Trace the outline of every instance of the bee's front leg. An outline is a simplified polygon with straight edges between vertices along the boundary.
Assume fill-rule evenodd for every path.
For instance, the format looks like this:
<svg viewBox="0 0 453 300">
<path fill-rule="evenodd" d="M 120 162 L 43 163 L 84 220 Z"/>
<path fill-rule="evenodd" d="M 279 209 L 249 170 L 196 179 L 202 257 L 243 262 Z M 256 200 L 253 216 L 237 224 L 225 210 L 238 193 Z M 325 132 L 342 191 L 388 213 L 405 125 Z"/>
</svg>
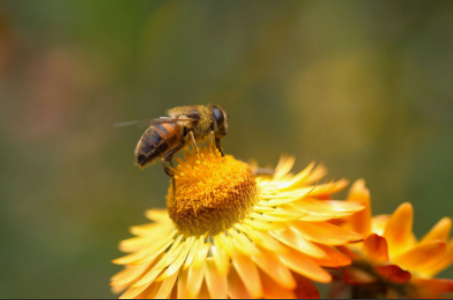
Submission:
<svg viewBox="0 0 453 300">
<path fill-rule="evenodd" d="M 193 131 L 189 131 L 189 133 L 188 133 L 192 143 L 194 147 L 198 157 L 198 159 L 200 162 L 200 163 L 202 162 L 201 159 L 199 151 L 194 135 Z"/>
<path fill-rule="evenodd" d="M 224 155 L 225 156 L 223 149 L 220 143 L 220 139 L 219 138 L 215 138 L 215 143 L 217 148 L 220 152 L 223 158 Z"/>
</svg>

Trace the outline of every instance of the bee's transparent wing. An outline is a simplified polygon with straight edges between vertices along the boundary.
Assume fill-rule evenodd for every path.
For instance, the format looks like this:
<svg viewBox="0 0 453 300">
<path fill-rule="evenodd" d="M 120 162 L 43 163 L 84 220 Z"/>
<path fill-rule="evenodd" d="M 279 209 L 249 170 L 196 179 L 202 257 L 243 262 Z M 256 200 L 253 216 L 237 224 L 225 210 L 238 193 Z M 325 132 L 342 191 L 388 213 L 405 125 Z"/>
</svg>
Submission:
<svg viewBox="0 0 453 300">
<path fill-rule="evenodd" d="M 155 124 L 170 123 L 174 123 L 180 121 L 190 121 L 195 122 L 196 120 L 189 118 L 174 118 L 163 117 L 156 119 L 144 120 L 140 120 L 124 122 L 114 124 L 114 127 L 122 127 L 134 125 L 143 126 L 150 126 Z"/>
</svg>

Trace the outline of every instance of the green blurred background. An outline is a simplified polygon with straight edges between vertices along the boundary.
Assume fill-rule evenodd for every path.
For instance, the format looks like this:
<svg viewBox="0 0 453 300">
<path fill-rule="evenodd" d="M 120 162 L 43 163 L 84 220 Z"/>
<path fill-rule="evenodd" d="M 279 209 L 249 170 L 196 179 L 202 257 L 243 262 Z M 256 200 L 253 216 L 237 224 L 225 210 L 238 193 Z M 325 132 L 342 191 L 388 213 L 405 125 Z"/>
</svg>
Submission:
<svg viewBox="0 0 453 300">
<path fill-rule="evenodd" d="M 142 212 L 151 207 L 163 207 L 168 180 L 159 165 L 142 171 L 133 165 L 135 145 L 145 128 L 112 128 L 114 122 L 161 117 L 169 107 L 192 104 L 218 103 L 231 114 L 229 134 L 223 144 L 226 151 L 243 160 L 255 159 L 262 165 L 275 165 L 282 152 L 297 155 L 296 166 L 299 170 L 313 160 L 325 163 L 330 171 L 328 178 L 366 179 L 372 194 L 374 213 L 391 213 L 401 202 L 410 201 L 415 205 L 415 229 L 419 237 L 445 215 L 453 216 L 453 11 L 453 1 L 218 1 L 42 0 L 38 1 L 0 0 L 0 232 L 0 298 L 113 298 L 108 285 L 109 277 L 121 269 L 109 262 L 120 255 L 117 246 L 119 240 L 129 237 L 128 227 L 146 222 Z M 451 268 L 441 276 L 453 278 Z"/>
</svg>

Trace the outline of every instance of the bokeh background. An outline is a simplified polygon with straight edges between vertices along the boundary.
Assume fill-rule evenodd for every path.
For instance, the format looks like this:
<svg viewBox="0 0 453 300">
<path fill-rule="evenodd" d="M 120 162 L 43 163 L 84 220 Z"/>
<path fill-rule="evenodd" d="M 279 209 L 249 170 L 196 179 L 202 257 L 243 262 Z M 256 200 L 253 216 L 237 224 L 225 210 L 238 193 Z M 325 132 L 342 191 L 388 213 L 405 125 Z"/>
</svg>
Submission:
<svg viewBox="0 0 453 300">
<path fill-rule="evenodd" d="M 231 114 L 229 135 L 223 142 L 225 151 L 244 160 L 255 159 L 262 165 L 275 165 L 282 152 L 297 155 L 297 170 L 314 160 L 328 165 L 330 178 L 366 179 L 372 194 L 374 213 L 391 213 L 401 202 L 410 201 L 415 205 L 415 229 L 419 237 L 429 230 L 441 217 L 453 214 L 453 1 L 282 1 L 250 0 L 217 1 L 43 0 L 0 0 L 0 285 L 0 298 L 111 298 L 108 278 L 121 269 L 109 262 L 120 255 L 117 246 L 119 240 L 129 237 L 128 227 L 146 222 L 142 212 L 151 207 L 163 207 L 168 180 L 159 165 L 142 171 L 133 165 L 135 145 L 145 128 L 112 128 L 115 122 L 161 117 L 169 107 L 192 104 L 218 103 Z M 442 276 L 452 279 L 453 271 L 450 267 Z"/>
</svg>

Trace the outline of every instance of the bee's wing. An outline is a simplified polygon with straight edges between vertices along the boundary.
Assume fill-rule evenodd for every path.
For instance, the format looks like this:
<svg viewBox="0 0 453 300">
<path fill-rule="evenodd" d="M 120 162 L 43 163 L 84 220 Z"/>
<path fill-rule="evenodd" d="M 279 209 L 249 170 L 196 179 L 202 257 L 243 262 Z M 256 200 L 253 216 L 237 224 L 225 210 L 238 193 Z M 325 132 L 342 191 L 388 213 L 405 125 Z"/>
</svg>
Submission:
<svg viewBox="0 0 453 300">
<path fill-rule="evenodd" d="M 199 120 L 201 116 L 201 114 L 205 113 L 206 107 L 202 105 L 194 105 L 192 106 L 182 106 L 173 108 L 167 111 L 168 115 L 172 118 L 178 118 L 181 116 L 186 116 L 186 117 L 194 119 Z"/>
<path fill-rule="evenodd" d="M 162 117 L 158 119 L 143 120 L 131 121 L 118 123 L 114 124 L 114 127 L 123 127 L 133 125 L 142 125 L 150 126 L 155 124 L 170 123 L 174 123 L 180 121 L 190 121 L 195 122 L 196 120 L 189 118 L 172 118 Z"/>
</svg>

